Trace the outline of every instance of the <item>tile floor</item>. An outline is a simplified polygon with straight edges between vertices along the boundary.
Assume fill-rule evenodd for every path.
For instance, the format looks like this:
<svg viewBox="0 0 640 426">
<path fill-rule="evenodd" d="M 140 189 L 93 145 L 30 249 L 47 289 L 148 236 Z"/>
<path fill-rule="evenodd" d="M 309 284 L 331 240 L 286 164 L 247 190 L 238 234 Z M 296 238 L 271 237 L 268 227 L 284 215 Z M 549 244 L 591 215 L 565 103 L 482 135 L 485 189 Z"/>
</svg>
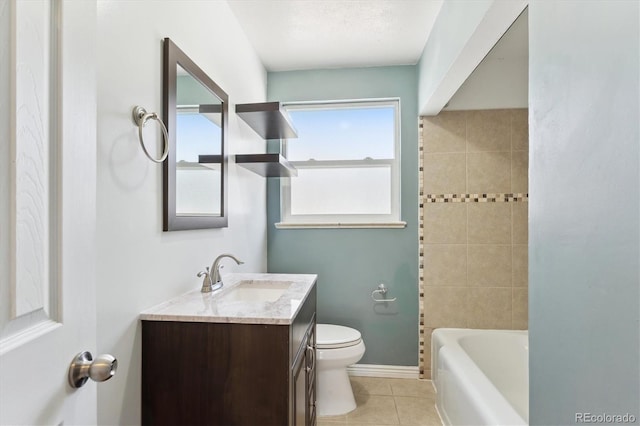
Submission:
<svg viewBox="0 0 640 426">
<path fill-rule="evenodd" d="M 377 378 L 367 377 L 351 377 L 352 386 L 358 407 L 353 411 L 345 415 L 318 418 L 317 426 L 360 425 L 372 426 L 391 425 L 412 425 L 441 426 L 442 424 L 435 408 L 435 393 L 430 380 Z"/>
</svg>

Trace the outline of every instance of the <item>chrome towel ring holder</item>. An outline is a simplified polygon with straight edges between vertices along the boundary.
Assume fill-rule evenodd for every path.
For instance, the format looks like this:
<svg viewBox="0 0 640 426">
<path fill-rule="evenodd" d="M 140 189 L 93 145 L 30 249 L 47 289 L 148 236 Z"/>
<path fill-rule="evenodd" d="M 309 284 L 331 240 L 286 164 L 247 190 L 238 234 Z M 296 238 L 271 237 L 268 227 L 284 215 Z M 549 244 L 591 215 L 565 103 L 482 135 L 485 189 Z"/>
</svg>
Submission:
<svg viewBox="0 0 640 426">
<path fill-rule="evenodd" d="M 142 106 L 135 106 L 132 112 L 132 115 L 134 122 L 138 127 L 138 133 L 140 144 L 146 156 L 152 161 L 156 163 L 161 163 L 166 159 L 169 152 L 169 139 L 167 130 L 164 124 L 155 112 L 148 113 Z M 147 150 L 143 138 L 143 130 L 144 126 L 149 119 L 157 121 L 163 133 L 164 147 L 161 157 L 158 159 L 153 158 Z"/>
</svg>

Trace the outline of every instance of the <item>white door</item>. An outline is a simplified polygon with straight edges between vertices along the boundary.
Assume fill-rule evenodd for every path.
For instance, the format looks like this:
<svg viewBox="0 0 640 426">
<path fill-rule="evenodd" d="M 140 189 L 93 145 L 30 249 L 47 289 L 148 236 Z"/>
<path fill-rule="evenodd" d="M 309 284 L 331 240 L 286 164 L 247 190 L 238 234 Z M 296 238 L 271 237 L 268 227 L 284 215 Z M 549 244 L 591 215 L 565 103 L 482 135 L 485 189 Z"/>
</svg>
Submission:
<svg viewBox="0 0 640 426">
<path fill-rule="evenodd" d="M 67 379 L 68 365 L 77 353 L 87 350 L 96 355 L 95 247 L 96 215 L 96 119 L 95 44 L 96 0 L 0 0 L 0 425 L 29 424 L 96 424 L 96 383 L 91 381 L 79 389 L 70 388 Z"/>
</svg>

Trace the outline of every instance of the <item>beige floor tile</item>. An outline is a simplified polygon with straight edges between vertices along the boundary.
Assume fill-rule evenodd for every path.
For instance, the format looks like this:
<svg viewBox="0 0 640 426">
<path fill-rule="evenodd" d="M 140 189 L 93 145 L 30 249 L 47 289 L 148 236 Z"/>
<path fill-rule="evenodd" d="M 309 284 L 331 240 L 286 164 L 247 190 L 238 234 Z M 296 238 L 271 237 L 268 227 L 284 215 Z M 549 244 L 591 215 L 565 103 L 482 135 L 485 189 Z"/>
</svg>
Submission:
<svg viewBox="0 0 640 426">
<path fill-rule="evenodd" d="M 389 425 L 377 423 L 355 423 L 349 422 L 351 423 L 346 423 L 350 426 L 389 426 Z"/>
<path fill-rule="evenodd" d="M 512 245 L 504 245 L 490 244 L 474 245 L 468 244 L 467 282 L 469 286 L 512 287 Z"/>
<path fill-rule="evenodd" d="M 503 152 L 476 152 L 467 154 L 467 168 L 466 172 L 467 184 L 466 188 L 469 193 L 506 193 L 511 192 L 511 151 L 505 151 Z"/>
<path fill-rule="evenodd" d="M 512 321 L 512 288 L 492 288 L 470 288 L 468 295 L 470 300 L 467 313 L 467 321 L 469 328 L 492 329 L 510 329 Z"/>
<path fill-rule="evenodd" d="M 512 257 L 513 261 L 512 268 L 512 283 L 513 287 L 528 287 L 528 246 L 525 244 L 514 244 L 512 247 Z"/>
<path fill-rule="evenodd" d="M 406 379 L 389 379 L 391 387 L 394 396 L 409 396 L 435 400 L 435 393 L 430 380 Z"/>
<path fill-rule="evenodd" d="M 388 379 L 372 377 L 362 377 L 352 376 L 350 379 L 354 394 L 385 395 L 392 395 L 391 387 Z"/>
<path fill-rule="evenodd" d="M 512 150 L 517 151 L 519 150 L 524 151 L 528 151 L 529 146 L 528 141 L 528 109 L 511 109 L 511 142 Z"/>
<path fill-rule="evenodd" d="M 512 328 L 516 330 L 524 330 L 528 329 L 528 288 L 524 287 L 525 288 L 513 288 L 512 303 Z"/>
<path fill-rule="evenodd" d="M 450 153 L 428 154 L 424 154 L 424 192 L 428 194 L 454 194 L 467 192 L 467 177 L 466 154 L 464 153 Z"/>
<path fill-rule="evenodd" d="M 512 244 L 512 219 L 511 204 L 526 204 L 524 203 L 470 203 L 468 207 L 468 244 Z"/>
<path fill-rule="evenodd" d="M 426 285 L 464 286 L 467 282 L 467 244 L 425 244 L 424 251 L 424 260 L 425 264 L 424 273 L 424 281 Z"/>
<path fill-rule="evenodd" d="M 338 424 L 346 424 L 347 419 L 345 415 L 342 415 L 338 416 L 326 416 L 318 417 L 318 423 L 325 423 L 333 425 Z"/>
<path fill-rule="evenodd" d="M 512 233 L 513 237 L 512 244 L 528 244 L 528 202 L 517 202 L 512 204 L 512 226 L 513 228 Z"/>
<path fill-rule="evenodd" d="M 390 396 L 369 395 L 357 394 L 356 399 L 358 407 L 352 412 L 347 414 L 347 424 L 355 424 L 362 423 L 366 424 L 395 425 L 399 424 L 398 416 L 396 412 L 394 397 Z"/>
<path fill-rule="evenodd" d="M 469 288 L 465 287 L 449 287 L 427 286 L 424 291 L 425 309 L 425 327 L 433 328 L 444 327 L 467 327 L 467 313 L 469 306 L 469 298 L 468 296 Z"/>
<path fill-rule="evenodd" d="M 424 203 L 424 242 L 428 244 L 467 244 L 467 203 Z"/>
<path fill-rule="evenodd" d="M 511 192 L 516 193 L 528 193 L 528 151 L 516 151 L 512 152 L 511 167 Z"/>
<path fill-rule="evenodd" d="M 401 426 L 402 425 L 441 425 L 439 417 L 435 408 L 434 401 L 431 399 L 411 397 L 394 397 Z"/>
<path fill-rule="evenodd" d="M 359 426 L 420 425 L 442 425 L 435 409 L 435 394 L 430 380 L 359 377 L 350 377 L 358 407 L 353 411 L 345 415 L 318 418 L 318 426 L 335 426 L 342 425 Z"/>
<path fill-rule="evenodd" d="M 444 111 L 436 116 L 423 117 L 424 133 L 424 148 L 426 153 L 435 152 L 466 152 L 466 111 Z"/>
<path fill-rule="evenodd" d="M 511 111 L 507 109 L 503 110 L 493 109 L 495 110 L 481 110 L 467 111 L 467 152 L 482 151 L 511 151 Z"/>
</svg>

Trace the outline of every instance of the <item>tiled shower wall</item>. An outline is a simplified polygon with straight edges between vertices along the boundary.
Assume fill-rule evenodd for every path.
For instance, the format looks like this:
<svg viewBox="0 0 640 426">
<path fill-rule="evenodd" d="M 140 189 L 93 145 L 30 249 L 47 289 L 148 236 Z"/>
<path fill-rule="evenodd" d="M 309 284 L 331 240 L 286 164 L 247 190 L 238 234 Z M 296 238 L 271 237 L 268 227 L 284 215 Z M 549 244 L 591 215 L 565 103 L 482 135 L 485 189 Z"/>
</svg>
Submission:
<svg viewBox="0 0 640 426">
<path fill-rule="evenodd" d="M 455 111 L 443 112 L 434 117 L 421 117 L 420 122 L 421 183 L 420 199 L 420 377 L 431 378 L 430 349 L 431 332 L 436 328 L 447 327 L 498 329 L 526 329 L 528 316 L 527 265 L 528 143 L 527 109 L 499 110 Z"/>
</svg>

